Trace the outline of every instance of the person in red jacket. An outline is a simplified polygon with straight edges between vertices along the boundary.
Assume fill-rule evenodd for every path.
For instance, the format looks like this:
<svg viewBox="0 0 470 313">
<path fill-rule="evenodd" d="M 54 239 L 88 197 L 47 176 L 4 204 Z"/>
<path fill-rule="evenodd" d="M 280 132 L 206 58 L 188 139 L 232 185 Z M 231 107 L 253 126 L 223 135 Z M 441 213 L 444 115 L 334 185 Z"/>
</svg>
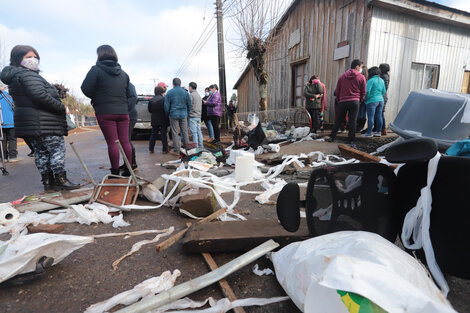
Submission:
<svg viewBox="0 0 470 313">
<path fill-rule="evenodd" d="M 362 66 L 362 61 L 356 59 L 351 62 L 351 69 L 342 74 L 338 80 L 335 92 L 339 107 L 334 126 L 330 136 L 330 141 L 334 141 L 338 130 L 340 126 L 345 121 L 346 113 L 349 117 L 349 124 L 348 143 L 353 145 L 356 129 L 356 120 L 360 102 L 362 102 L 366 94 L 366 78 L 361 74 Z"/>
</svg>

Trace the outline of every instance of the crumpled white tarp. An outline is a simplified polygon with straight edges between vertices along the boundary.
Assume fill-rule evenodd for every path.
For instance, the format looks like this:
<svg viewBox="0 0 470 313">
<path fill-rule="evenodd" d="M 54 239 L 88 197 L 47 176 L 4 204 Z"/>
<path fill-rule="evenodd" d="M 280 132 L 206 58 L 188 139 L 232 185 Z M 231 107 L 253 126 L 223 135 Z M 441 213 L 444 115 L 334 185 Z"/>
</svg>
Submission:
<svg viewBox="0 0 470 313">
<path fill-rule="evenodd" d="M 46 213 L 40 213 L 29 211 L 20 214 L 19 218 L 13 222 L 0 228 L 0 234 L 10 232 L 13 238 L 19 235 L 30 224 L 34 225 L 43 224 L 72 223 L 79 222 L 77 223 L 89 225 L 93 223 L 113 223 L 113 228 L 129 226 L 130 224 L 124 221 L 122 213 L 113 217 L 108 214 L 110 212 L 120 211 L 118 210 L 109 208 L 102 204 L 94 203 L 93 204 L 77 205 L 72 205 L 72 209 L 53 210 Z"/>
<path fill-rule="evenodd" d="M 92 305 L 85 310 L 85 313 L 99 313 L 106 312 L 118 304 L 129 305 L 134 303 L 143 297 L 154 295 L 167 290 L 173 287 L 177 278 L 182 274 L 177 268 L 172 274 L 170 271 L 165 271 L 159 276 L 148 279 L 137 285 L 132 289 L 116 295 L 109 299 Z"/>
<path fill-rule="evenodd" d="M 58 263 L 71 253 L 85 245 L 94 241 L 93 237 L 44 233 L 36 233 L 17 237 L 5 242 L 0 242 L 0 283 L 19 274 L 31 272 L 35 271 L 38 260 L 43 256 L 54 258 L 54 264 Z"/>
<path fill-rule="evenodd" d="M 227 298 L 224 298 L 217 301 L 210 297 L 202 301 L 194 301 L 188 298 L 181 299 L 151 311 L 151 313 L 164 313 L 162 312 L 174 313 L 223 313 L 237 307 L 260 306 L 268 305 L 269 304 L 284 301 L 289 299 L 289 297 L 258 298 L 253 298 L 239 299 L 232 302 Z M 183 310 L 190 308 L 200 308 L 208 303 L 212 307 L 200 310 Z M 179 311 L 168 311 L 177 309 Z"/>
<path fill-rule="evenodd" d="M 355 293 L 367 298 L 388 312 L 405 313 L 456 313 L 429 276 L 423 265 L 397 246 L 376 234 L 359 231 L 343 231 L 317 237 L 300 242 L 293 243 L 272 254 L 272 258 L 277 278 L 283 288 L 300 310 L 307 313 L 323 313 L 327 312 L 344 313 L 349 313 L 336 290 L 341 290 Z"/>
</svg>

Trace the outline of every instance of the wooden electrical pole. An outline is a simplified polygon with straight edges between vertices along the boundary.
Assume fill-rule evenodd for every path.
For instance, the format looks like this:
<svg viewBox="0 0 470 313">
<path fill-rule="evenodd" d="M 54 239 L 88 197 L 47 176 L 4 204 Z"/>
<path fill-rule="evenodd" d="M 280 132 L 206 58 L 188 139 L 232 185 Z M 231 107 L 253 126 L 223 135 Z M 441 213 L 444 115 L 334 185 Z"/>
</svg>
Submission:
<svg viewBox="0 0 470 313">
<path fill-rule="evenodd" d="M 222 99 L 223 110 L 225 111 L 225 109 L 227 102 L 227 95 L 225 67 L 224 47 L 223 24 L 223 19 L 222 0 L 216 0 L 216 6 L 217 28 L 218 54 L 219 76 L 219 91 L 221 95 Z"/>
</svg>

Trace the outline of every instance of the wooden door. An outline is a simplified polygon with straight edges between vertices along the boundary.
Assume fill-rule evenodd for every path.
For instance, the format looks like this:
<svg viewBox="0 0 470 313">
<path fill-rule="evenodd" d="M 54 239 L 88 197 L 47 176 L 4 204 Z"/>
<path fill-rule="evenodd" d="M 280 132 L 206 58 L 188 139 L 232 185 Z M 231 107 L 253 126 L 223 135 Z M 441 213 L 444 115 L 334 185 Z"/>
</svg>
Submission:
<svg viewBox="0 0 470 313">
<path fill-rule="evenodd" d="M 470 71 L 465 71 L 464 74 L 462 88 L 462 93 L 470 94 Z"/>
</svg>

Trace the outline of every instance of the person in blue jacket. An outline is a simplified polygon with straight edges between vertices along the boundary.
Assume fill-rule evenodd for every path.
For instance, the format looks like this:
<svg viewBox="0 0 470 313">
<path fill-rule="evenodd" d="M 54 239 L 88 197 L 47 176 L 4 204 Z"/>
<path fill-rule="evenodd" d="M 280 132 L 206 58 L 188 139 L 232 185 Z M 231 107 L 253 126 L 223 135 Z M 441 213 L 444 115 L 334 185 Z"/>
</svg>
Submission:
<svg viewBox="0 0 470 313">
<path fill-rule="evenodd" d="M 368 75 L 369 79 L 367 82 L 366 91 L 366 95 L 364 101 L 366 105 L 367 115 L 367 125 L 368 125 L 366 133 L 361 136 L 365 137 L 380 137 L 382 128 L 383 121 L 382 116 L 382 112 L 384 104 L 384 100 L 383 96 L 385 95 L 386 91 L 384 80 L 380 76 L 380 69 L 376 66 L 369 68 Z M 376 129 L 377 131 L 372 134 L 372 130 L 374 126 L 374 120 L 377 121 Z"/>
<path fill-rule="evenodd" d="M 192 106 L 191 100 L 189 94 L 181 86 L 181 80 L 178 78 L 173 78 L 173 88 L 165 94 L 164 108 L 166 115 L 169 117 L 170 121 L 174 151 L 170 152 L 179 156 L 181 144 L 179 134 L 180 130 L 182 135 L 185 149 L 188 147 L 189 140 L 187 119 L 191 110 Z"/>
<path fill-rule="evenodd" d="M 3 119 L 1 127 L 2 127 L 3 137 L 2 143 L 4 156 L 0 155 L 0 159 L 3 157 L 10 162 L 20 161 L 21 159 L 17 157 L 17 138 L 15 134 L 14 123 L 14 105 L 12 99 L 8 93 L 5 88 L 0 90 L 0 96 L 1 110 Z"/>
</svg>

